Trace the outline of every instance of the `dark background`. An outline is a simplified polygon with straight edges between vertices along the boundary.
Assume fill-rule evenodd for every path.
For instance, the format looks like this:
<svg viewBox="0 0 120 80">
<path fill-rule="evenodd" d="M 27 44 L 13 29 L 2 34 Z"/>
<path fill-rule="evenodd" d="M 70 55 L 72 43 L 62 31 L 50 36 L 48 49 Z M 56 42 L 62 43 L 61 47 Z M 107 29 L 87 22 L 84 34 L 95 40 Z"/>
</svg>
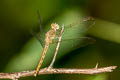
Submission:
<svg viewBox="0 0 120 80">
<path fill-rule="evenodd" d="M 87 35 L 95 39 L 96 41 L 94 44 L 79 48 L 77 47 L 73 50 L 70 49 L 72 48 L 67 48 L 65 52 L 61 49 L 60 53 L 64 53 L 58 57 L 56 62 L 54 66 L 56 67 L 75 68 L 91 68 L 95 67 L 96 63 L 98 62 L 100 67 L 107 66 L 115 65 L 119 67 L 111 73 L 107 73 L 95 75 L 61 75 L 63 74 L 57 75 L 41 75 L 36 78 L 32 77 L 23 78 L 20 80 L 31 80 L 35 79 L 48 80 L 81 80 L 118 80 L 120 79 L 119 74 L 120 74 L 119 70 L 120 50 L 120 1 L 118 0 L 1 0 L 0 3 L 0 72 L 13 72 L 18 71 L 35 69 L 39 60 L 42 49 L 38 41 L 31 35 L 30 30 L 39 29 L 39 23 L 37 13 L 37 9 L 38 11 L 39 9 L 42 22 L 42 25 L 47 27 L 50 26 L 51 22 L 56 21 L 63 23 L 72 23 L 69 21 L 76 21 L 70 17 L 81 16 L 93 16 L 95 20 L 95 25 L 94 25 L 88 30 Z M 48 66 L 49 62 L 50 64 L 49 58 L 49 54 L 46 58 L 45 62 L 43 67 Z M 79 32 L 83 31 L 82 29 L 77 32 Z M 69 33 L 66 34 L 69 35 Z M 65 45 L 62 46 L 65 47 Z M 67 22 L 64 21 L 66 20 Z"/>
</svg>

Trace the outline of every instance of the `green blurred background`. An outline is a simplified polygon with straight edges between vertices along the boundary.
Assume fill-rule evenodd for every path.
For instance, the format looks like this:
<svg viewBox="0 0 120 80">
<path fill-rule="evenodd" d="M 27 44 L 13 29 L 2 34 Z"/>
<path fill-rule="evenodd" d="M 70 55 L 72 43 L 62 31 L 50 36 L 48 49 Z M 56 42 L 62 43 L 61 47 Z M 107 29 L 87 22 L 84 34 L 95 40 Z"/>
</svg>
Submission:
<svg viewBox="0 0 120 80">
<path fill-rule="evenodd" d="M 80 45 L 78 41 L 76 41 L 63 44 L 62 45 L 56 61 L 54 67 L 77 68 L 92 68 L 96 66 L 94 65 L 98 62 L 100 67 L 114 65 L 118 66 L 118 68 L 111 73 L 107 73 L 95 75 L 65 75 L 61 74 L 53 75 L 41 75 L 36 77 L 31 77 L 21 78 L 20 80 L 54 80 L 109 80 L 118 80 L 120 79 L 119 74 L 120 74 L 119 70 L 120 50 L 120 16 L 120 9 L 119 11 L 120 5 L 119 6 L 120 2 L 119 0 L 100 0 L 102 1 L 94 0 L 1 0 L 0 3 L 0 72 L 13 72 L 27 70 L 31 70 L 35 69 L 39 60 L 41 54 L 42 48 L 42 47 L 38 41 L 31 35 L 30 30 L 38 29 L 36 30 L 39 31 L 39 23 L 37 13 L 37 9 L 38 11 L 39 9 L 42 22 L 43 27 L 44 25 L 44 30 L 47 31 L 51 23 L 52 22 L 56 22 L 60 24 L 64 24 L 66 25 L 76 21 L 78 18 L 82 18 L 88 16 L 93 16 L 95 19 L 95 25 L 94 25 L 87 31 L 86 24 L 78 25 L 76 26 L 82 26 L 82 28 L 80 27 L 76 29 L 70 29 L 65 31 L 63 39 L 64 38 L 68 36 L 78 38 L 83 34 L 87 34 L 87 36 L 89 36 L 95 39 L 96 41 L 94 44 L 82 47 L 80 47 L 81 43 Z M 50 49 L 47 54 L 45 61 L 42 67 L 45 67 L 49 65 L 51 58 L 52 60 L 53 52 L 54 48 L 52 50 Z M 50 47 L 56 47 L 54 45 Z"/>
</svg>

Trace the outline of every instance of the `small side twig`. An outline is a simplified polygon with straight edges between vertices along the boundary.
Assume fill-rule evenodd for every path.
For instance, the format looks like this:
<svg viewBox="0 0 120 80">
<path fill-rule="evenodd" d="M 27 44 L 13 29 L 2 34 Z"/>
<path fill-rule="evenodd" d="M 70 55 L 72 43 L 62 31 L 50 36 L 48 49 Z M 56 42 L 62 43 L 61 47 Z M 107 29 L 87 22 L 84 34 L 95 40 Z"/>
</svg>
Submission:
<svg viewBox="0 0 120 80">
<path fill-rule="evenodd" d="M 48 68 L 52 68 L 54 63 L 56 59 L 57 54 L 59 49 L 62 38 L 62 37 L 64 30 L 64 23 L 62 26 L 62 29 L 60 33 L 57 46 L 55 51 L 54 56 L 51 63 L 50 64 Z"/>
<path fill-rule="evenodd" d="M 40 75 L 43 74 L 41 75 L 46 74 L 92 74 L 90 75 L 95 74 L 97 74 L 107 72 L 112 72 L 114 68 L 115 70 L 116 66 L 110 66 L 108 67 L 99 68 L 85 69 L 72 69 L 58 68 L 59 69 L 55 68 L 51 68 L 51 69 L 46 68 L 40 69 L 38 76 L 39 75 Z M 8 79 L 17 80 L 22 77 L 34 76 L 34 74 L 35 70 L 31 71 L 26 71 L 20 72 L 6 73 L 0 73 L 0 79 Z"/>
</svg>

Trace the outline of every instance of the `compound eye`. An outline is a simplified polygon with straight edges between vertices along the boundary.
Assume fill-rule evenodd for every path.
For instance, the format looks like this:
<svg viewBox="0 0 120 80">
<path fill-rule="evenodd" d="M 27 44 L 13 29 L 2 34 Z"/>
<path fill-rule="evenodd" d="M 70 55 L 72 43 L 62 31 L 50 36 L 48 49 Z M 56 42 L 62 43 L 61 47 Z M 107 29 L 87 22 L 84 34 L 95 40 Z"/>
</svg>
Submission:
<svg viewBox="0 0 120 80">
<path fill-rule="evenodd" d="M 56 29 L 59 29 L 59 27 L 58 25 Z"/>
<path fill-rule="evenodd" d="M 56 25 L 56 29 L 59 29 L 59 25 L 57 23 Z"/>
</svg>

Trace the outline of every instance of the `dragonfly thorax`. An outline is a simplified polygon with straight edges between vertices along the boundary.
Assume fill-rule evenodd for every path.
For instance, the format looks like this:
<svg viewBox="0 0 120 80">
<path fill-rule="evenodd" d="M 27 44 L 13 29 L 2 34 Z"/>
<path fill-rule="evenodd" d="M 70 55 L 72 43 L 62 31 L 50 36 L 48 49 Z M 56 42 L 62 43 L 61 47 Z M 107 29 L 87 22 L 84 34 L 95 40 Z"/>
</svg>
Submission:
<svg viewBox="0 0 120 80">
<path fill-rule="evenodd" d="M 46 33 L 45 38 L 45 43 L 48 44 L 52 43 L 53 39 L 55 39 L 57 29 L 59 29 L 59 25 L 55 23 L 52 23 L 51 25 L 51 29 Z"/>
</svg>

